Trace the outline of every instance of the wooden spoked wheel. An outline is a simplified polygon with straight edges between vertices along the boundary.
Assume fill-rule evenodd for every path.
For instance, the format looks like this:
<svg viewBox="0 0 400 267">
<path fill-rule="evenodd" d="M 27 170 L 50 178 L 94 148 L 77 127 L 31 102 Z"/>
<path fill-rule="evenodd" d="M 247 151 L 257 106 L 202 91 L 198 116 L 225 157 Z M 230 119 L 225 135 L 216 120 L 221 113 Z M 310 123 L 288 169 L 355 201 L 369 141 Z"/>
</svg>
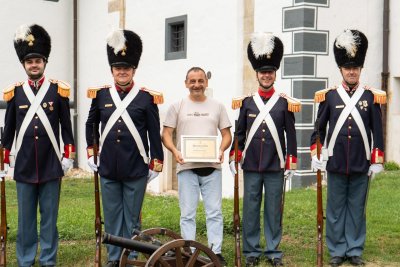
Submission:
<svg viewBox="0 0 400 267">
<path fill-rule="evenodd" d="M 140 234 L 134 235 L 131 239 L 142 242 L 149 243 L 162 246 L 161 245 L 175 239 L 183 239 L 180 235 L 168 229 L 164 228 L 152 228 L 144 230 Z M 120 267 L 143 266 L 145 266 L 148 259 L 151 255 L 143 253 L 138 253 L 137 259 L 129 259 L 129 255 L 131 254 L 132 250 L 124 248 L 121 255 L 120 260 Z"/>
<path fill-rule="evenodd" d="M 149 258 L 145 266 L 148 267 L 206 267 L 222 267 L 216 255 L 212 251 L 211 249 L 207 247 L 196 241 L 190 240 L 176 239 L 178 240 L 173 240 L 165 244 L 155 251 Z"/>
</svg>

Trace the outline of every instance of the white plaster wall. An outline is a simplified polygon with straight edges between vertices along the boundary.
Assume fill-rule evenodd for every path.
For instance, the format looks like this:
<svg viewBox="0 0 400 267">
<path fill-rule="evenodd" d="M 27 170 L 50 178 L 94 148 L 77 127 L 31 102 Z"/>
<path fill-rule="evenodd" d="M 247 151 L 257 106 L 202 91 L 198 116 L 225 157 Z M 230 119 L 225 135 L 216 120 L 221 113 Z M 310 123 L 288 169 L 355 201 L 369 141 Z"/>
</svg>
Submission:
<svg viewBox="0 0 400 267">
<path fill-rule="evenodd" d="M 389 67 L 390 77 L 388 87 L 388 110 L 387 133 L 386 160 L 394 161 L 400 164 L 400 150 L 398 133 L 400 132 L 400 56 L 400 51 L 398 48 L 398 43 L 400 39 L 400 31 L 399 27 L 400 23 L 400 17 L 395 12 L 400 10 L 400 1 L 392 1 L 390 3 L 390 12 L 389 35 Z"/>
</svg>

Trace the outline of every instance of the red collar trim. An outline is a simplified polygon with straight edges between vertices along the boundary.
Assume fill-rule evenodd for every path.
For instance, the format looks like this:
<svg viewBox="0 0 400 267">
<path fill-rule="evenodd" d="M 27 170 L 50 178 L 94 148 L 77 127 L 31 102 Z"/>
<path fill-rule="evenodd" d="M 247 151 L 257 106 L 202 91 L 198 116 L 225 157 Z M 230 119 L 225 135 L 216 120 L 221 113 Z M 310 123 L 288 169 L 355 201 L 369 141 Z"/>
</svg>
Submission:
<svg viewBox="0 0 400 267">
<path fill-rule="evenodd" d="M 36 89 L 39 89 L 43 83 L 45 79 L 45 76 L 44 76 L 38 80 L 35 81 L 28 79 L 28 84 L 32 87 Z"/>
<path fill-rule="evenodd" d="M 354 87 L 350 89 L 348 85 L 347 85 L 345 81 L 343 81 L 342 84 L 343 88 L 348 92 L 353 92 L 359 87 L 360 83 L 357 83 Z"/>
<path fill-rule="evenodd" d="M 116 88 L 119 93 L 123 92 L 125 93 L 129 93 L 131 89 L 132 89 L 134 85 L 134 81 L 132 81 L 129 85 L 125 87 L 126 86 L 121 86 L 115 83 L 115 86 Z"/>
<path fill-rule="evenodd" d="M 261 97 L 266 98 L 271 98 L 275 91 L 274 87 L 273 86 L 270 90 L 266 91 L 264 91 L 260 88 L 258 88 L 258 92 Z"/>
</svg>

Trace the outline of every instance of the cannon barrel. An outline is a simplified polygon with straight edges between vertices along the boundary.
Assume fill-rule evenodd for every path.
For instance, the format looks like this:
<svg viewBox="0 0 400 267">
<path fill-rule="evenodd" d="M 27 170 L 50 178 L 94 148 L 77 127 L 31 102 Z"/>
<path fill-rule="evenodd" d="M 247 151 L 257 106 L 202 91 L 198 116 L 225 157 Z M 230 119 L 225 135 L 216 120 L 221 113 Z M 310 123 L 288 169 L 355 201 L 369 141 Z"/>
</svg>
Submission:
<svg viewBox="0 0 400 267">
<path fill-rule="evenodd" d="M 109 244 L 128 249 L 137 251 L 141 253 L 149 254 L 150 255 L 154 253 L 160 246 L 155 245 L 134 240 L 121 237 L 112 235 L 104 232 L 103 236 L 102 243 L 107 244 Z"/>
</svg>

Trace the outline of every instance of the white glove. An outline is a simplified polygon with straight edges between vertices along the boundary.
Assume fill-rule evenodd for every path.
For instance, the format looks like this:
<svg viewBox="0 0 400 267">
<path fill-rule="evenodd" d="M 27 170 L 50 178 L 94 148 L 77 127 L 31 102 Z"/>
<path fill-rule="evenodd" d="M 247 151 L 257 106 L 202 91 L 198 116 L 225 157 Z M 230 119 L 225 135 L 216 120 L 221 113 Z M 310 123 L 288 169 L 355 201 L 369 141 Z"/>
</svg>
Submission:
<svg viewBox="0 0 400 267">
<path fill-rule="evenodd" d="M 9 158 L 10 163 L 9 166 L 10 168 L 14 168 L 15 166 L 15 155 L 10 153 Z"/>
<path fill-rule="evenodd" d="M 62 161 L 61 162 L 62 167 L 64 174 L 67 172 L 68 172 L 68 170 L 72 168 L 74 160 L 72 159 L 63 157 Z"/>
<path fill-rule="evenodd" d="M 4 178 L 7 174 L 7 170 L 5 168 L 4 170 L 0 170 L 0 179 Z"/>
<path fill-rule="evenodd" d="M 147 176 L 147 183 L 149 183 L 154 179 L 158 177 L 159 174 L 160 173 L 149 169 L 149 172 Z"/>
<path fill-rule="evenodd" d="M 89 157 L 89 158 L 87 162 L 88 165 L 92 171 L 97 172 L 98 170 L 100 159 L 98 156 L 97 161 L 97 166 L 94 162 L 94 156 L 93 156 Z"/>
<path fill-rule="evenodd" d="M 312 161 L 311 165 L 313 170 L 315 171 L 318 170 L 325 171 L 326 167 L 325 161 L 324 163 L 323 160 L 323 156 L 321 153 L 320 158 L 319 160 L 317 157 L 317 155 L 312 156 Z"/>
<path fill-rule="evenodd" d="M 292 178 L 296 172 L 295 170 L 287 169 L 286 171 L 285 169 L 284 176 L 288 179 Z"/>
<path fill-rule="evenodd" d="M 369 176 L 380 172 L 383 171 L 383 165 L 381 164 L 372 164 L 369 169 L 368 172 L 368 174 Z"/>
<path fill-rule="evenodd" d="M 229 163 L 229 167 L 231 172 L 233 176 L 235 176 L 237 172 L 236 171 L 235 165 L 235 161 L 232 161 Z"/>
</svg>

